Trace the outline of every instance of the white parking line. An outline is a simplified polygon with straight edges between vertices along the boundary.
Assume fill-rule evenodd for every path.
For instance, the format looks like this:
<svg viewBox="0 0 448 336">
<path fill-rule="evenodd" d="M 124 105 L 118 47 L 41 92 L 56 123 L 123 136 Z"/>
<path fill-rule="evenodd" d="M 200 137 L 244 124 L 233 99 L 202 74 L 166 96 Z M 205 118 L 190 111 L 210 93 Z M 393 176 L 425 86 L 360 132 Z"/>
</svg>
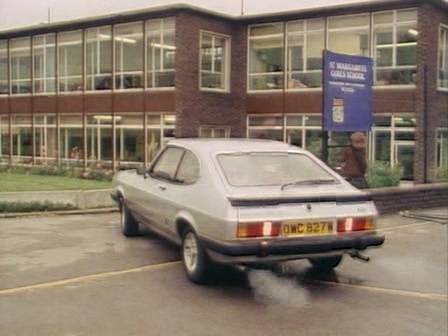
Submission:
<svg viewBox="0 0 448 336">
<path fill-rule="evenodd" d="M 395 295 L 427 299 L 437 301 L 448 302 L 448 295 L 441 294 L 435 293 L 430 293 L 411 291 L 402 290 L 386 288 L 378 287 L 367 286 L 357 285 L 345 283 L 341 283 L 329 281 L 315 280 L 310 280 L 310 283 L 316 283 L 325 285 L 346 287 L 360 289 L 369 291 Z"/>
<path fill-rule="evenodd" d="M 144 271 L 149 270 L 161 269 L 162 268 L 180 263 L 180 261 L 172 261 L 164 263 L 148 265 L 140 267 L 134 268 L 118 271 L 114 271 L 94 274 L 77 277 L 73 278 L 54 281 L 19 287 L 0 290 L 0 295 L 20 293 L 23 292 L 37 289 L 41 289 L 54 287 L 67 285 L 75 283 L 93 280 L 102 279 L 124 274 L 135 273 Z"/>
</svg>

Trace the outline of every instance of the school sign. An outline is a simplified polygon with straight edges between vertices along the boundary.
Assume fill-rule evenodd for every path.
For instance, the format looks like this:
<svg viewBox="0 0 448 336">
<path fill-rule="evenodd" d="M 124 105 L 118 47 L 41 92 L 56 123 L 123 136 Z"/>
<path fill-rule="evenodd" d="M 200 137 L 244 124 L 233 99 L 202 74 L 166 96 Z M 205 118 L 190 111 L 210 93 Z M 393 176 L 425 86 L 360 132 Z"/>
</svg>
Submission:
<svg viewBox="0 0 448 336">
<path fill-rule="evenodd" d="M 370 130 L 373 122 L 372 109 L 373 62 L 371 58 L 367 57 L 345 55 L 324 51 L 323 99 L 323 128 L 327 131 L 339 131 L 343 132 L 366 131 Z"/>
</svg>

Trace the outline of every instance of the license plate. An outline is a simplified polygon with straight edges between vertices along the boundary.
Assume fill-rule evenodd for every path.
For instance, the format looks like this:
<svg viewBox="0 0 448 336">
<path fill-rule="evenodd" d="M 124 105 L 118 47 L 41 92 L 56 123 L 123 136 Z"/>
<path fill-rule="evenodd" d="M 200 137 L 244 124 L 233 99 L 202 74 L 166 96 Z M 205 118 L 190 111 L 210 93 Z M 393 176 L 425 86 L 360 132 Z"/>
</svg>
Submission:
<svg viewBox="0 0 448 336">
<path fill-rule="evenodd" d="M 283 236 L 297 236 L 314 235 L 329 234 L 333 233 L 333 221 L 310 221 L 308 222 L 293 222 L 283 223 L 281 232 Z"/>
</svg>

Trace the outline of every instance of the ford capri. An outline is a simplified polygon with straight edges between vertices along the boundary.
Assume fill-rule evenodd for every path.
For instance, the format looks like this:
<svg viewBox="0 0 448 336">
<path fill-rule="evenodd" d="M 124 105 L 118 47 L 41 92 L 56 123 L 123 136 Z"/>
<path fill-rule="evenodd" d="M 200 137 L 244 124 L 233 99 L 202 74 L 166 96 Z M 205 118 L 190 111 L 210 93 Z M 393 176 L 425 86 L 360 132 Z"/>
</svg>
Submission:
<svg viewBox="0 0 448 336">
<path fill-rule="evenodd" d="M 376 232 L 377 211 L 373 202 L 367 194 L 355 188 L 308 151 L 276 141 L 241 139 L 177 139 L 169 142 L 155 158 L 148 168 L 122 171 L 115 175 L 112 196 L 120 206 L 122 233 L 126 236 L 138 235 L 140 225 L 146 225 L 154 232 L 180 246 L 183 265 L 189 279 L 197 283 L 204 283 L 215 264 L 229 264 L 245 266 L 273 264 L 290 260 L 308 259 L 312 266 L 327 271 L 339 265 L 344 254 L 363 259 L 368 259 L 359 252 L 384 243 L 384 236 Z"/>
</svg>

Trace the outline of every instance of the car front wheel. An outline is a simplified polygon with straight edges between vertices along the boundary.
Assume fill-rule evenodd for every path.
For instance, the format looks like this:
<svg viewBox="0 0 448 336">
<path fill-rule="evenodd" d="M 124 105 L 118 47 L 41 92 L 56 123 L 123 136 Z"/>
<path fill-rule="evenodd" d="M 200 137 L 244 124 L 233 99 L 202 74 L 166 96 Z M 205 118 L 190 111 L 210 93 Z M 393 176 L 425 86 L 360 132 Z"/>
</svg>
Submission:
<svg viewBox="0 0 448 336">
<path fill-rule="evenodd" d="M 139 231 L 139 225 L 137 221 L 136 221 L 127 207 L 123 199 L 121 199 L 120 206 L 120 216 L 121 230 L 124 236 L 130 237 L 138 235 Z"/>
<path fill-rule="evenodd" d="M 205 251 L 201 245 L 195 233 L 192 229 L 187 229 L 184 233 L 182 239 L 182 259 L 185 270 L 187 275 L 190 280 L 194 282 L 199 284 L 203 284 L 207 282 L 211 263 Z"/>
<path fill-rule="evenodd" d="M 313 267 L 322 270 L 330 270 L 337 267 L 341 262 L 343 258 L 342 254 L 339 256 L 324 257 L 316 258 L 310 258 L 309 261 Z"/>
</svg>

